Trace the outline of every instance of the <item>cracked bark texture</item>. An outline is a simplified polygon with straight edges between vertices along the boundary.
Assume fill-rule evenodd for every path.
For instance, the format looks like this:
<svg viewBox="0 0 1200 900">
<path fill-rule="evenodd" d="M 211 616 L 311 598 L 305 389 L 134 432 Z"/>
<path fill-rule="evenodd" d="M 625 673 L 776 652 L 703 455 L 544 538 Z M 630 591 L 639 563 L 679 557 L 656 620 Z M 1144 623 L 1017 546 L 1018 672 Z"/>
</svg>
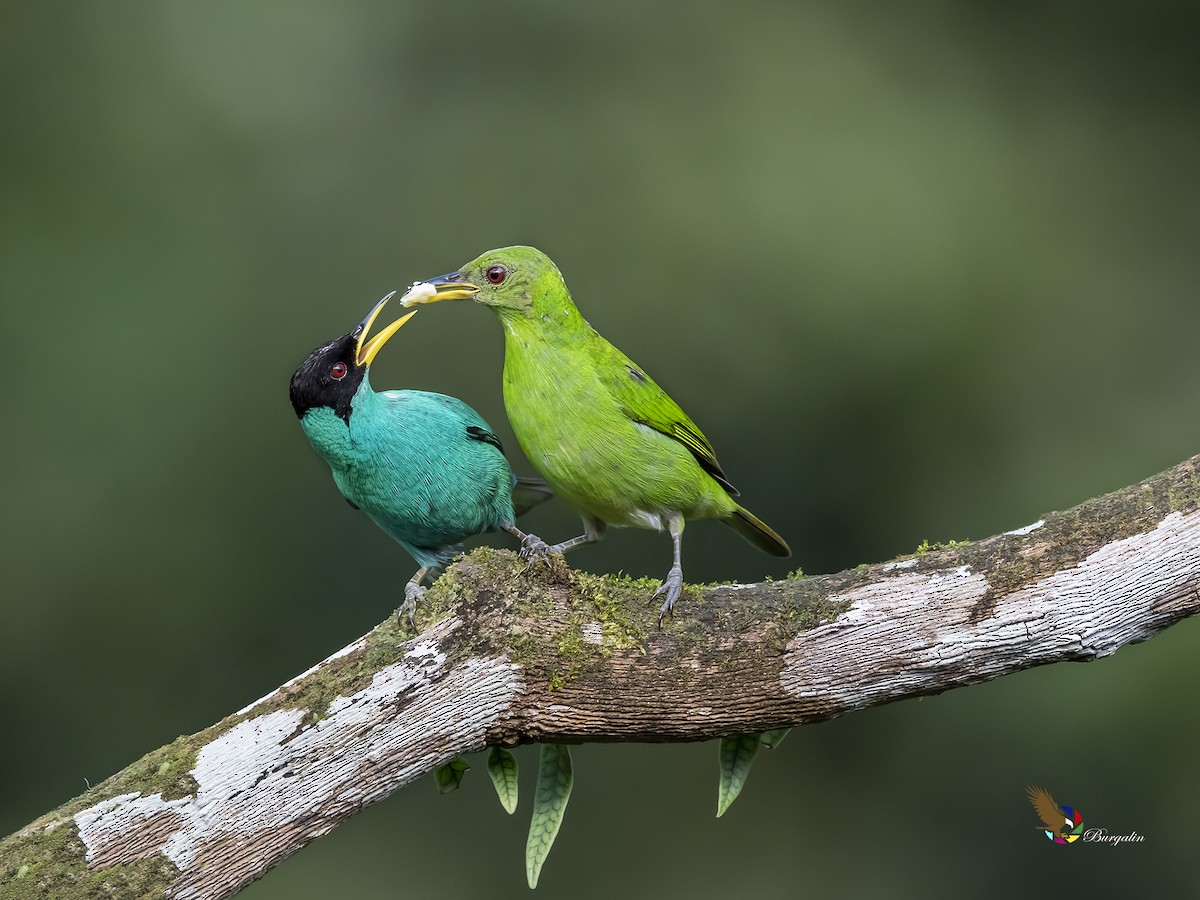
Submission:
<svg viewBox="0 0 1200 900">
<path fill-rule="evenodd" d="M 674 618 L 659 630 L 652 582 L 574 572 L 560 562 L 527 573 L 512 553 L 483 549 L 461 560 L 435 585 L 419 612 L 419 635 L 407 633 L 392 619 L 272 693 L 202 732 L 179 738 L 0 842 L 0 898 L 171 897 L 204 900 L 229 896 L 337 823 L 461 753 L 526 742 L 685 741 L 801 725 L 892 700 L 931 694 L 1051 662 L 1095 659 L 1157 633 L 1200 609 L 1200 456 L 1143 482 L 986 540 L 830 575 L 755 584 L 689 588 Z"/>
</svg>

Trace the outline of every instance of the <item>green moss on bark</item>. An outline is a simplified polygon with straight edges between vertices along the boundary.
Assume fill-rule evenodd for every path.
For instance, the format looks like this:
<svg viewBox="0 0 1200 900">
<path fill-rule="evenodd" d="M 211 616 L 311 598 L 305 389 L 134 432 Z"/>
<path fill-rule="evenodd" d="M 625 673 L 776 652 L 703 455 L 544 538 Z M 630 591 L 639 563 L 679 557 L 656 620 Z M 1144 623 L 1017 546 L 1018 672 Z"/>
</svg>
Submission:
<svg viewBox="0 0 1200 900">
<path fill-rule="evenodd" d="M 52 900 L 69 897 L 73 900 L 139 900 L 162 897 L 179 874 L 178 869 L 165 856 L 157 855 L 151 859 L 94 870 L 87 869 L 84 849 L 73 820 L 69 818 L 42 819 L 0 843 L 0 896 L 7 900 Z"/>
</svg>

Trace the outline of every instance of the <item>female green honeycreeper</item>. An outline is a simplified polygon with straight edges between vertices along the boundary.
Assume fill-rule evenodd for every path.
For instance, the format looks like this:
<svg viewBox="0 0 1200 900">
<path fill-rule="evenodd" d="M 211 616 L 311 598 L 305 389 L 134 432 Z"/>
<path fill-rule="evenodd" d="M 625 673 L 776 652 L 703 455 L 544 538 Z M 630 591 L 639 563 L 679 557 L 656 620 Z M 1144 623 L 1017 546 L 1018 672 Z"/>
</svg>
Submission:
<svg viewBox="0 0 1200 900">
<path fill-rule="evenodd" d="M 413 622 L 416 604 L 425 592 L 420 582 L 446 564 L 460 549 L 459 541 L 476 534 L 504 529 L 525 542 L 531 537 L 516 528 L 514 511 L 518 514 L 552 496 L 549 487 L 539 479 L 515 478 L 498 440 L 484 419 L 462 401 L 442 394 L 407 390 L 373 391 L 367 371 L 378 351 L 415 313 L 400 318 L 368 341 L 367 332 L 394 292 L 383 298 L 353 331 L 315 349 L 291 376 L 290 398 L 302 428 L 317 453 L 329 463 L 337 487 L 354 508 L 359 509 L 407 550 L 421 567 L 405 586 L 405 602 L 399 613 Z"/>
<path fill-rule="evenodd" d="M 710 443 L 680 407 L 637 365 L 595 331 L 580 315 L 556 265 L 536 248 L 516 246 L 490 251 L 453 273 L 413 286 L 403 299 L 404 305 L 470 298 L 495 310 L 505 333 L 504 398 L 510 422 L 526 455 L 555 491 L 583 516 L 585 534 L 549 547 L 532 535 L 521 544 L 526 556 L 560 553 L 602 537 L 606 524 L 668 530 L 674 542 L 674 563 L 654 597 L 666 594 L 659 618 L 670 612 L 682 589 L 681 536 L 687 519 L 716 518 L 728 524 L 759 549 L 777 556 L 790 556 L 790 548 L 778 534 L 732 499 L 739 494 L 723 473 Z"/>
</svg>

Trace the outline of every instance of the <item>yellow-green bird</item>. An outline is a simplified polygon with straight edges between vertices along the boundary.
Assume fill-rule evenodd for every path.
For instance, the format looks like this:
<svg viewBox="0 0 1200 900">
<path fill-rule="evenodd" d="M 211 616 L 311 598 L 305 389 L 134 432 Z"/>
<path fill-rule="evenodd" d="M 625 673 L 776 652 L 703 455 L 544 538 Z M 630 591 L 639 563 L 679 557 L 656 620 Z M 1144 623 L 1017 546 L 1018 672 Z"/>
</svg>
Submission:
<svg viewBox="0 0 1200 900">
<path fill-rule="evenodd" d="M 584 534 L 550 546 L 531 534 L 521 548 L 526 557 L 563 552 L 601 538 L 607 525 L 667 529 L 674 542 L 674 562 L 654 597 L 665 595 L 659 619 L 671 610 L 682 590 L 681 541 L 686 519 L 715 518 L 724 521 L 756 547 L 777 557 L 791 554 L 782 537 L 735 501 L 738 492 L 723 473 L 712 446 L 697 426 L 646 372 L 600 335 L 581 316 L 556 265 L 544 253 L 532 247 L 514 246 L 487 252 L 455 272 L 413 286 L 403 299 L 404 305 L 470 298 L 492 309 L 499 316 L 505 335 L 503 386 L 506 411 L 522 449 L 553 489 L 583 517 Z"/>
</svg>

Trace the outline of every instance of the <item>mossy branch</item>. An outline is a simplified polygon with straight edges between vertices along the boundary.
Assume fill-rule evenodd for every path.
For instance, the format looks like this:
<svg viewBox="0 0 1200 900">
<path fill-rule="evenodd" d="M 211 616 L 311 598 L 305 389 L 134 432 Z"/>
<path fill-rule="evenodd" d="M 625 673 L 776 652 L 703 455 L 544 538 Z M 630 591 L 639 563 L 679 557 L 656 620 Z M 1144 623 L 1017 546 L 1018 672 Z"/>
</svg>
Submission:
<svg viewBox="0 0 1200 900">
<path fill-rule="evenodd" d="M 801 725 L 887 701 L 934 693 L 1056 661 L 1093 659 L 1152 636 L 1200 609 L 1200 456 L 1146 481 L 1000 536 L 939 549 L 925 545 L 912 557 L 826 576 L 742 585 L 689 588 L 676 617 L 659 630 L 652 581 L 588 575 L 557 563 L 530 572 L 508 551 L 479 550 L 455 564 L 431 591 L 417 618 L 421 634 L 408 634 L 393 619 L 256 703 L 198 734 L 179 738 L 0 842 L 0 896 L 7 898 L 171 897 L 192 900 L 227 897 L 350 815 L 462 753 L 528 742 L 699 740 Z"/>
</svg>

